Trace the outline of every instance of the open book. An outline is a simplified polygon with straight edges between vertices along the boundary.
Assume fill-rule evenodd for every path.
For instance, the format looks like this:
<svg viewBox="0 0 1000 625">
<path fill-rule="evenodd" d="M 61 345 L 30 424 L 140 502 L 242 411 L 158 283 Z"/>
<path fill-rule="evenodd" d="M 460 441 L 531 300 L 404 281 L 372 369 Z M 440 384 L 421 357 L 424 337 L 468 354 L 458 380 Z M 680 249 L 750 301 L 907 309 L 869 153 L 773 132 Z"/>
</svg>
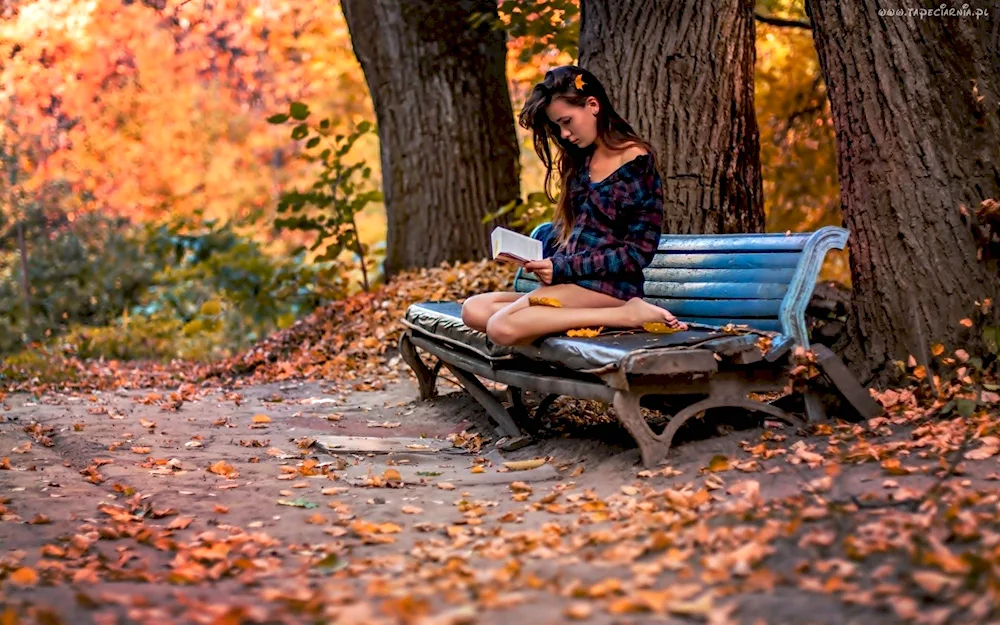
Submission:
<svg viewBox="0 0 1000 625">
<path fill-rule="evenodd" d="M 541 241 L 502 227 L 496 227 L 491 233 L 492 253 L 493 259 L 503 262 L 522 264 L 529 261 L 542 259 L 543 249 Z"/>
</svg>

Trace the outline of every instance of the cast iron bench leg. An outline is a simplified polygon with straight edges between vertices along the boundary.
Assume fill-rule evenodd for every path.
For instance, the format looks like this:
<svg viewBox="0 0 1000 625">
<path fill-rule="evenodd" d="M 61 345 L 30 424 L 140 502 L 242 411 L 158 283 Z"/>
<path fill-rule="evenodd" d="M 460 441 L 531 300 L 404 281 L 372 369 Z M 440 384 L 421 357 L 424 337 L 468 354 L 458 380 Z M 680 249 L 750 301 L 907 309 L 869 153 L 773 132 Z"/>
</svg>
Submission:
<svg viewBox="0 0 1000 625">
<path fill-rule="evenodd" d="M 639 403 L 643 395 L 655 393 L 655 388 L 647 391 L 616 391 L 613 403 L 617 416 L 636 441 L 640 449 L 643 465 L 647 468 L 653 468 L 667 457 L 674 436 L 681 426 L 691 418 L 706 410 L 723 407 L 736 407 L 748 410 L 764 412 L 796 426 L 802 425 L 802 421 L 778 407 L 744 397 L 737 397 L 726 395 L 713 395 L 686 407 L 673 416 L 661 434 L 655 434 L 641 414 Z"/>
<path fill-rule="evenodd" d="M 880 415 L 884 412 L 882 406 L 872 398 L 868 390 L 864 387 L 836 354 L 825 345 L 818 344 L 812 346 L 819 367 L 842 395 L 862 417 L 869 419 Z"/>
<path fill-rule="evenodd" d="M 445 365 L 471 395 L 482 405 L 497 424 L 495 431 L 501 437 L 505 436 L 514 439 L 522 436 L 520 429 L 505 407 L 496 398 L 494 394 L 473 375 L 456 366 L 446 363 Z"/>
<path fill-rule="evenodd" d="M 400 337 L 398 344 L 398 349 L 402 358 L 413 371 L 417 378 L 421 400 L 426 400 L 436 396 L 436 380 L 442 364 L 440 359 L 433 369 L 426 366 L 419 356 L 406 331 Z"/>
<path fill-rule="evenodd" d="M 815 424 L 827 421 L 827 416 L 825 407 L 819 394 L 812 392 L 805 392 L 803 395 L 804 408 L 808 424 Z"/>
</svg>

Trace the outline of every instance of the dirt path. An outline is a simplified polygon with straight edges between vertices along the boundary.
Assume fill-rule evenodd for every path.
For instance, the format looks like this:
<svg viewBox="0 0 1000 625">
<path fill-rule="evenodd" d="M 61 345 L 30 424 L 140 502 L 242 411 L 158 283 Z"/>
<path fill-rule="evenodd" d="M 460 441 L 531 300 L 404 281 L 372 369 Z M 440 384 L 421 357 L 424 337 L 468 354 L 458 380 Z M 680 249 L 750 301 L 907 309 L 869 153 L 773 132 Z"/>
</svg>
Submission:
<svg viewBox="0 0 1000 625">
<path fill-rule="evenodd" d="M 78 395 L 9 395 L 0 402 L 0 521 L 0 622 L 145 623 L 335 622 L 344 623 L 563 623 L 727 622 L 762 623 L 982 622 L 997 617 L 993 552 L 1000 546 L 995 489 L 996 456 L 963 460 L 969 449 L 982 449 L 946 428 L 924 434 L 904 416 L 868 425 L 821 429 L 807 438 L 786 427 L 746 430 L 678 446 L 665 467 L 642 472 L 636 450 L 588 438 L 551 438 L 503 457 L 487 444 L 477 454 L 458 448 L 430 454 L 411 438 L 441 439 L 483 425 L 483 412 L 467 395 L 456 393 L 420 403 L 410 382 L 399 382 L 382 392 L 338 394 L 319 384 L 272 384 L 231 391 L 212 388 L 157 393 L 122 391 Z M 401 453 L 326 453 L 308 444 L 324 436 L 378 437 L 412 445 Z M 549 457 L 549 463 L 531 471 L 505 472 L 503 461 Z"/>
</svg>

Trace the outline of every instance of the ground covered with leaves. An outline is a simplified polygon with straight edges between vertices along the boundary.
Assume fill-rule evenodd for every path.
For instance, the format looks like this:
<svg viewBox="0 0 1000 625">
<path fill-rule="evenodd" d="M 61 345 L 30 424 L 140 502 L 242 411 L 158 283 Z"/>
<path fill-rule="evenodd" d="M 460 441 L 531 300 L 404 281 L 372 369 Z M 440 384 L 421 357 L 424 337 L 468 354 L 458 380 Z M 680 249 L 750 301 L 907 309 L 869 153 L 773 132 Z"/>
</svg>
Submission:
<svg viewBox="0 0 1000 625">
<path fill-rule="evenodd" d="M 1000 619 L 1000 494 L 1000 397 L 992 369 L 965 353 L 935 346 L 933 366 L 903 363 L 908 387 L 877 394 L 887 413 L 864 423 L 834 421 L 801 431 L 772 421 L 680 444 L 664 465 L 643 471 L 631 443 L 600 403 L 559 399 L 540 442 L 503 457 L 481 435 L 490 431 L 480 407 L 444 379 L 441 398 L 417 403 L 415 385 L 394 351 L 400 316 L 411 301 L 457 297 L 502 287 L 467 265 L 415 274 L 404 289 L 362 295 L 328 306 L 236 359 L 201 368 L 61 360 L 48 370 L 21 368 L 0 403 L 0 623 L 424 623 L 579 622 L 840 623 L 976 623 Z"/>
<path fill-rule="evenodd" d="M 941 419 L 933 407 L 921 408 L 913 392 L 886 393 L 887 415 L 863 424 L 820 425 L 808 433 L 775 424 L 681 445 L 665 466 L 642 471 L 626 446 L 607 445 L 584 430 L 502 457 L 469 431 L 481 420 L 480 409 L 460 392 L 415 404 L 408 380 L 382 392 L 341 392 L 317 383 L 264 384 L 241 390 L 187 386 L 173 393 L 138 391 L 14 394 L 3 397 L 1 432 L 0 600 L 3 622 L 195 622 L 478 623 L 530 617 L 531 622 L 637 623 L 669 616 L 681 622 L 983 622 L 995 617 L 1000 546 L 997 457 L 1000 447 L 996 410 Z M 453 452 L 354 453 L 324 453 L 314 443 L 330 434 L 392 441 L 424 436 L 457 444 Z M 556 412 L 593 409 L 592 405 L 565 401 Z"/>
</svg>

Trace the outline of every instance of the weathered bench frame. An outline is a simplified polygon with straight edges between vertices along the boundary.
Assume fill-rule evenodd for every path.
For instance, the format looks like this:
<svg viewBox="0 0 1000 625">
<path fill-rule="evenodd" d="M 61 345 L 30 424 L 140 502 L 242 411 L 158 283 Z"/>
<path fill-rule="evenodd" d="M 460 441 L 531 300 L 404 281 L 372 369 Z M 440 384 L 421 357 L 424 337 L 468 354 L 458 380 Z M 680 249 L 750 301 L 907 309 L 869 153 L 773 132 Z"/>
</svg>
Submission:
<svg viewBox="0 0 1000 625">
<path fill-rule="evenodd" d="M 805 419 L 771 404 L 748 398 L 751 393 L 781 392 L 789 386 L 789 355 L 794 344 L 810 347 L 804 314 L 825 255 L 831 248 L 843 249 L 847 239 L 846 229 L 827 227 L 811 235 L 779 311 L 784 333 L 762 332 L 713 338 L 694 349 L 639 349 L 628 354 L 620 366 L 604 371 L 581 372 L 539 361 L 491 361 L 425 333 L 420 328 L 409 323 L 399 339 L 399 353 L 417 376 L 421 400 L 436 396 L 436 379 L 442 366 L 447 367 L 463 387 L 484 407 L 495 423 L 501 449 L 512 449 L 531 442 L 531 437 L 521 432 L 521 425 L 530 426 L 558 395 L 611 403 L 619 419 L 637 442 L 644 466 L 653 467 L 666 457 L 676 432 L 689 419 L 711 408 L 735 407 L 762 412 L 797 426 L 826 419 L 819 397 L 810 391 L 804 395 Z M 881 413 L 881 408 L 840 361 L 826 346 L 818 345 L 813 348 L 819 367 L 860 414 L 868 418 Z M 705 395 L 702 399 L 673 414 L 664 430 L 656 435 L 640 412 L 640 402 L 645 395 Z M 523 400 L 524 389 L 546 395 L 531 419 Z M 514 290 L 528 292 L 539 285 L 518 270 Z M 508 385 L 503 395 L 490 391 L 476 376 Z M 418 349 L 435 356 L 439 361 L 431 368 L 419 357 Z M 761 333 L 771 338 L 771 348 L 763 352 L 758 343 Z"/>
</svg>

